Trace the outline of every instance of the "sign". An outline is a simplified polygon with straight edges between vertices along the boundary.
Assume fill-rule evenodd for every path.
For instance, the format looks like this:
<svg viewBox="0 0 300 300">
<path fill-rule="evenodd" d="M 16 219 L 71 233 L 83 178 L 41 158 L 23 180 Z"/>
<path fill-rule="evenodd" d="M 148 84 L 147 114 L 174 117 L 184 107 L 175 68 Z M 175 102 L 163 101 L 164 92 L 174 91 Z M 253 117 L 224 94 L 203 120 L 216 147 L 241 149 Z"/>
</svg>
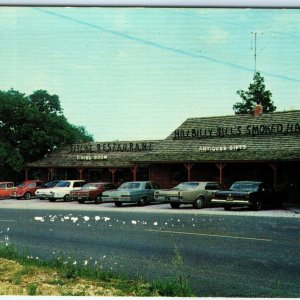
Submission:
<svg viewBox="0 0 300 300">
<path fill-rule="evenodd" d="M 86 156 L 82 155 L 77 155 L 77 160 L 85 161 L 100 160 L 106 160 L 108 159 L 107 155 L 84 155 Z"/>
<path fill-rule="evenodd" d="M 178 129 L 174 131 L 173 138 L 174 140 L 191 139 L 216 138 L 214 137 L 229 137 L 252 136 L 272 135 L 279 134 L 285 135 L 292 134 L 300 134 L 300 123 L 288 123 L 284 125 L 280 123 L 275 123 L 271 124 L 251 125 L 243 125 L 223 127 L 220 126 L 208 128 L 200 128 L 182 129 Z"/>
<path fill-rule="evenodd" d="M 149 151 L 153 150 L 153 142 L 126 142 L 122 143 L 118 142 L 109 142 L 107 143 L 101 143 L 79 144 L 75 144 L 71 145 L 70 153 L 97 153 L 102 152 L 106 153 L 111 152 L 138 152 Z"/>
<path fill-rule="evenodd" d="M 238 151 L 247 149 L 247 146 L 245 145 L 228 145 L 224 146 L 200 146 L 199 149 L 200 152 L 216 152 L 233 151 Z"/>
</svg>

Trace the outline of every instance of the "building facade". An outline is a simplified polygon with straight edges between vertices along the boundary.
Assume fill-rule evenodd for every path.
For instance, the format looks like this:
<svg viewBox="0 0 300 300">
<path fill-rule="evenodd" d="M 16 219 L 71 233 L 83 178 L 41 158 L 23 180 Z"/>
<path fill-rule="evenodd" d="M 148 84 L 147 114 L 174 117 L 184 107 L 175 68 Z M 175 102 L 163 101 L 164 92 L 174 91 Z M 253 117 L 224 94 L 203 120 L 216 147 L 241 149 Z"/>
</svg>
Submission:
<svg viewBox="0 0 300 300">
<path fill-rule="evenodd" d="M 39 161 L 27 164 L 27 177 L 31 172 L 39 170 L 40 174 L 44 179 L 62 178 L 82 178 L 88 180 L 109 180 L 116 183 L 131 180 L 141 180 L 148 179 L 156 181 L 160 186 L 166 188 L 171 187 L 183 181 L 200 180 L 217 180 L 226 187 L 236 180 L 263 180 L 268 182 L 276 188 L 298 189 L 300 184 L 300 110 L 279 112 L 265 114 L 256 117 L 252 115 L 238 115 L 198 118 L 189 118 L 169 135 L 165 140 L 94 143 L 71 145 L 57 150 L 44 159 Z"/>
</svg>

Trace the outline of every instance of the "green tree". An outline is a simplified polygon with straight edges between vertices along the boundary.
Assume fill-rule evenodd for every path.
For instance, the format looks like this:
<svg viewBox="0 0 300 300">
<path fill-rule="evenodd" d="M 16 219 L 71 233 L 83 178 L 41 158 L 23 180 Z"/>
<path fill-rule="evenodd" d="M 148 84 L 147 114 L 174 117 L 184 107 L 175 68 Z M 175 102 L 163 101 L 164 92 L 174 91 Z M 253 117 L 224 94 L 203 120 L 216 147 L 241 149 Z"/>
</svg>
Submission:
<svg viewBox="0 0 300 300">
<path fill-rule="evenodd" d="M 248 114 L 253 112 L 253 108 L 255 107 L 256 103 L 260 103 L 263 107 L 263 111 L 266 113 L 272 112 L 276 110 L 276 106 L 274 106 L 272 99 L 271 101 L 272 94 L 268 89 L 267 91 L 264 83 L 264 79 L 259 72 L 255 72 L 253 79 L 253 83 L 251 83 L 246 91 L 242 90 L 238 90 L 237 93 L 243 100 L 234 104 L 233 107 L 235 114 Z"/>
<path fill-rule="evenodd" d="M 7 179 L 16 180 L 22 177 L 25 163 L 40 159 L 57 147 L 66 144 L 78 142 L 85 142 L 93 140 L 92 136 L 88 133 L 83 126 L 76 126 L 69 123 L 63 114 L 60 104 L 59 97 L 55 95 L 49 95 L 47 91 L 39 90 L 29 96 L 12 89 L 8 91 L 0 91 L 0 179 Z"/>
</svg>

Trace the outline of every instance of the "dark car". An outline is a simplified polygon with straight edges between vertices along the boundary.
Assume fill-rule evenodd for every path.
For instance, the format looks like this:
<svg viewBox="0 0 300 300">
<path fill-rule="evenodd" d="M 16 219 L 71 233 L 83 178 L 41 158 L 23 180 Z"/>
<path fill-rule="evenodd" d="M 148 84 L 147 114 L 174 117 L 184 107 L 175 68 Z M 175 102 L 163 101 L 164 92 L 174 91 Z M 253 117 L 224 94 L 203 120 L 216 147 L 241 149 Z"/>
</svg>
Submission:
<svg viewBox="0 0 300 300">
<path fill-rule="evenodd" d="M 97 204 L 102 202 L 102 193 L 107 190 L 110 190 L 115 188 L 116 187 L 111 184 L 113 183 L 105 182 L 92 182 L 94 183 L 89 183 L 85 184 L 82 188 L 78 190 L 74 190 L 70 192 L 70 197 L 74 200 L 80 202 L 78 203 L 83 203 L 87 201 L 92 201 Z"/>
<path fill-rule="evenodd" d="M 225 210 L 229 210 L 232 207 L 242 206 L 246 206 L 254 210 L 259 210 L 265 207 L 270 207 L 270 206 L 278 208 L 282 206 L 282 193 L 277 192 L 272 189 L 269 185 L 264 182 L 258 181 L 239 181 L 234 183 L 233 183 L 229 190 L 221 191 L 216 192 L 214 198 L 210 201 L 214 205 L 223 206 Z"/>
</svg>

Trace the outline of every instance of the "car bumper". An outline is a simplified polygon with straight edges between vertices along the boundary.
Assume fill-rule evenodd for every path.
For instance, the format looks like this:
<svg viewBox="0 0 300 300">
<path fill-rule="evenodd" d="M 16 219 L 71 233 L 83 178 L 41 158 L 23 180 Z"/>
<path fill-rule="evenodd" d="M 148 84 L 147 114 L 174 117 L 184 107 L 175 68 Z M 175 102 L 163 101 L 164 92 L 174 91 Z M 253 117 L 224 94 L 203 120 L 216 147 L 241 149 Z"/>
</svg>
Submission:
<svg viewBox="0 0 300 300">
<path fill-rule="evenodd" d="M 245 199 L 236 199 L 232 200 L 222 199 L 212 199 L 211 202 L 212 204 L 227 205 L 242 205 L 247 206 L 251 205 L 250 201 Z"/>
<path fill-rule="evenodd" d="M 170 203 L 171 202 L 177 202 L 179 203 L 183 201 L 183 199 L 177 196 L 155 196 L 154 199 L 155 201 L 160 202 Z"/>
<path fill-rule="evenodd" d="M 102 202 L 123 202 L 121 203 L 126 202 L 135 202 L 130 198 L 132 197 L 122 197 L 114 196 L 116 197 L 110 196 L 108 197 L 102 196 Z"/>
</svg>

